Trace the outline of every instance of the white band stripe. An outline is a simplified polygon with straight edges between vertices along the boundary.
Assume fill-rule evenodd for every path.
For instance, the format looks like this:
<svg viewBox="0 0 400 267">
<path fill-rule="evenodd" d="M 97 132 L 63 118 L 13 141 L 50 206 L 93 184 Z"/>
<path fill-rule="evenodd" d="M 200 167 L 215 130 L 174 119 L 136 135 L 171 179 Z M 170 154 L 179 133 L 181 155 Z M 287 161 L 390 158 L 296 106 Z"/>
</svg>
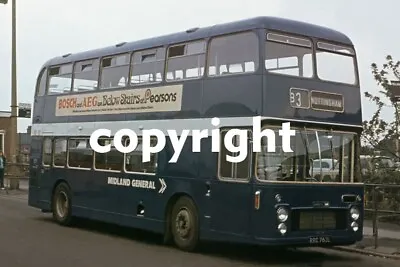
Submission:
<svg viewBox="0 0 400 267">
<path fill-rule="evenodd" d="M 95 130 L 102 129 L 109 129 L 113 134 L 122 129 L 129 129 L 134 131 L 140 137 L 142 129 L 157 129 L 163 131 L 166 136 L 168 136 L 167 130 L 173 130 L 177 131 L 178 135 L 184 130 L 190 130 L 189 136 L 192 130 L 208 130 L 217 129 L 211 123 L 211 118 L 202 118 L 200 119 L 185 119 L 163 120 L 152 120 L 130 121 L 107 121 L 85 122 L 55 123 L 47 123 L 33 124 L 31 134 L 33 136 L 90 136 Z M 230 118 L 220 118 L 220 123 L 218 127 L 253 127 L 253 117 L 232 117 Z M 322 127 L 328 125 L 345 126 L 350 127 L 363 128 L 359 125 L 351 125 L 331 123 L 295 120 L 291 120 L 280 118 L 262 117 L 262 120 L 268 119 L 271 120 L 280 120 L 283 122 L 302 122 L 318 124 Z"/>
</svg>

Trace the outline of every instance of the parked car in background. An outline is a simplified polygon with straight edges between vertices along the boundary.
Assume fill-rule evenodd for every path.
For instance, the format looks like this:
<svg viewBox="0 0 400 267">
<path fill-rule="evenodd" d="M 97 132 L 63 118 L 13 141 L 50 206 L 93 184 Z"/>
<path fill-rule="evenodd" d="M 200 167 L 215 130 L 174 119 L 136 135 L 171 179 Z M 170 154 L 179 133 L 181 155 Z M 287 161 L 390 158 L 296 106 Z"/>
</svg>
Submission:
<svg viewBox="0 0 400 267">
<path fill-rule="evenodd" d="M 331 180 L 334 181 L 339 174 L 339 170 L 338 165 L 339 161 L 335 159 L 329 158 L 322 158 L 321 160 L 317 159 L 313 160 L 312 172 L 312 176 L 318 180 L 320 180 L 321 174 L 322 172 L 322 175 L 323 181 L 327 181 Z"/>
</svg>

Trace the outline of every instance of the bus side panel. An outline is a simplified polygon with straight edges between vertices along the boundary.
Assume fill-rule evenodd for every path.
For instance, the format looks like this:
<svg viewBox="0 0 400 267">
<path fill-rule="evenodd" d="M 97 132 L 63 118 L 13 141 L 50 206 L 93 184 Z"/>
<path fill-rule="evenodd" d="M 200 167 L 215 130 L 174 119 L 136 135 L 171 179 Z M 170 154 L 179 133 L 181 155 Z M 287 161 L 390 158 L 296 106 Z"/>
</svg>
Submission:
<svg viewBox="0 0 400 267">
<path fill-rule="evenodd" d="M 251 75 L 240 75 L 236 76 L 234 75 L 230 76 L 213 78 L 205 80 L 204 85 L 203 108 L 203 116 L 208 117 L 232 117 L 236 116 L 240 117 L 249 116 L 255 116 L 260 114 L 262 105 L 262 80 L 262 76 L 257 74 Z"/>
<path fill-rule="evenodd" d="M 192 138 L 188 137 L 176 163 L 169 163 L 175 152 L 171 141 L 167 137 L 165 149 L 158 153 L 157 170 L 157 175 L 132 173 L 121 173 L 117 174 L 113 173 L 101 172 L 96 173 L 96 181 L 99 181 L 99 185 L 107 195 L 106 200 L 116 199 L 113 205 L 102 209 L 105 212 L 101 214 L 97 212 L 91 217 L 98 219 L 110 221 L 123 225 L 163 233 L 165 229 L 166 212 L 169 204 L 173 204 L 172 200 L 177 200 L 176 195 L 187 195 L 192 199 L 197 208 L 201 219 L 202 217 L 206 189 L 204 180 L 198 179 L 198 153 L 192 152 Z M 113 177 L 118 178 L 120 183 L 124 183 L 124 185 L 108 184 L 108 177 Z M 111 215 L 110 208 L 112 211 L 112 219 L 106 219 Z"/>
<path fill-rule="evenodd" d="M 175 152 L 171 141 L 167 137 L 165 149 L 158 154 L 158 173 L 154 175 L 133 173 L 118 173 L 114 172 L 57 168 L 52 168 L 51 179 L 42 180 L 42 187 L 46 188 L 45 193 L 45 199 L 50 202 L 52 189 L 59 180 L 65 180 L 71 188 L 73 208 L 72 212 L 74 216 L 102 221 L 119 225 L 138 228 L 161 233 L 165 230 L 164 224 L 167 206 L 171 199 L 177 199 L 173 196 L 184 194 L 192 198 L 198 210 L 200 221 L 200 226 L 204 224 L 203 220 L 207 201 L 206 192 L 207 192 L 206 181 L 198 178 L 199 162 L 199 153 L 192 152 L 192 138 L 188 137 L 176 163 L 169 163 Z M 210 162 L 203 162 L 204 167 L 210 164 L 216 164 L 211 157 Z M 145 209 L 144 214 L 140 213 L 141 208 Z"/>
</svg>

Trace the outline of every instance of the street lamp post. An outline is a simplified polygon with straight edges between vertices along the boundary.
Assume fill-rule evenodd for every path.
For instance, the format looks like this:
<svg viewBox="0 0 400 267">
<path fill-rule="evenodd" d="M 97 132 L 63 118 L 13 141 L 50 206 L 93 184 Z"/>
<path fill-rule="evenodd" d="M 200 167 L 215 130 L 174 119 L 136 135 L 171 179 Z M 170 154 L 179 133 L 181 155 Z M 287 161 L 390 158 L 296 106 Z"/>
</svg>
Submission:
<svg viewBox="0 0 400 267">
<path fill-rule="evenodd" d="M 11 118 L 10 124 L 11 130 L 9 142 L 10 146 L 11 160 L 11 168 L 9 169 L 11 174 L 16 174 L 16 170 L 15 166 L 17 159 L 16 160 L 17 152 L 17 124 L 18 109 L 17 102 L 17 86 L 16 49 L 16 0 L 12 0 L 12 47 L 11 78 Z M 16 187 L 18 186 L 14 183 L 18 181 L 15 179 L 10 179 L 10 187 Z M 0 0 L 0 4 L 7 4 L 9 0 Z"/>
</svg>

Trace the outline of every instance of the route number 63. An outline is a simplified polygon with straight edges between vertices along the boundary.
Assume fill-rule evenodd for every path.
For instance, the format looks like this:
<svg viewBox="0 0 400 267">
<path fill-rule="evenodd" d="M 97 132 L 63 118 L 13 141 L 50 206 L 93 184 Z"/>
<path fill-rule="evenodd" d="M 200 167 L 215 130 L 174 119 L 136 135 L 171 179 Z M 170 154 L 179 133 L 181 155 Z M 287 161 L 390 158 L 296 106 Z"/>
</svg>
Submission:
<svg viewBox="0 0 400 267">
<path fill-rule="evenodd" d="M 303 106 L 302 105 L 301 100 L 301 96 L 300 92 L 290 92 L 290 102 L 296 106 L 299 107 Z"/>
</svg>

